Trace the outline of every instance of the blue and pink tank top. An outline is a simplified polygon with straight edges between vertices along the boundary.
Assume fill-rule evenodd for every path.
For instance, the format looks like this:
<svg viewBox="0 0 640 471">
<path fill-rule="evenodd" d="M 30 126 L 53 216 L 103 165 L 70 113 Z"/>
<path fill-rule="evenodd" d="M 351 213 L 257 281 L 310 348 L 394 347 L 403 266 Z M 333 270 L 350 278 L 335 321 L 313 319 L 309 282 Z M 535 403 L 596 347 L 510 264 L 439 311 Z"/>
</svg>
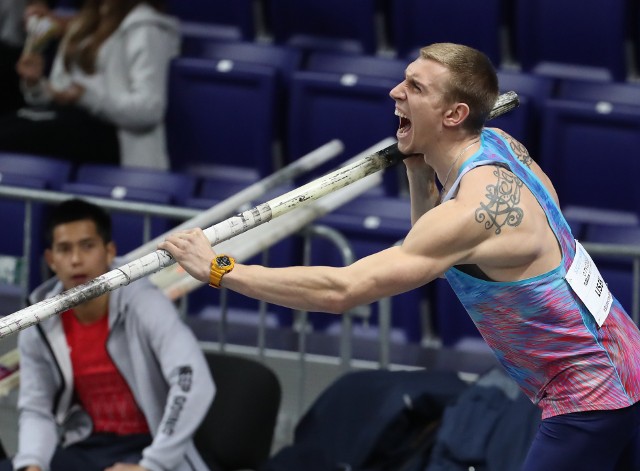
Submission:
<svg viewBox="0 0 640 471">
<path fill-rule="evenodd" d="M 554 232 L 562 252 L 562 262 L 557 268 L 538 276 L 514 282 L 496 282 L 476 278 L 454 267 L 445 272 L 445 276 L 487 343 L 493 350 L 501 363 L 530 399 L 541 407 L 543 418 L 579 411 L 617 409 L 629 406 L 640 400 L 640 331 L 615 298 L 605 323 L 599 328 L 594 318 L 566 281 L 565 276 L 575 256 L 576 244 L 566 220 L 542 183 L 533 172 L 516 158 L 507 142 L 494 131 L 485 128 L 481 135 L 481 148 L 463 164 L 454 183 L 445 200 L 455 194 L 461 178 L 467 172 L 481 165 L 499 165 L 510 169 L 532 193 L 546 213 L 549 225 Z"/>
</svg>

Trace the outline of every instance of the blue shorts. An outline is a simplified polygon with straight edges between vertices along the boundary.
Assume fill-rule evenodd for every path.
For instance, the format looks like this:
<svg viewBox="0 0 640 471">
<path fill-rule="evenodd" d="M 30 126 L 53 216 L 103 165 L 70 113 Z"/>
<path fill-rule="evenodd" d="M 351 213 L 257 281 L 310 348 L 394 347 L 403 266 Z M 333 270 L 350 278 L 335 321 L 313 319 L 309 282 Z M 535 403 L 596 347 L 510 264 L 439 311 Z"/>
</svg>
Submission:
<svg viewBox="0 0 640 471">
<path fill-rule="evenodd" d="M 542 421 L 526 458 L 522 471 L 570 471 L 581 470 L 614 471 L 640 471 L 640 401 L 634 405 L 623 409 L 594 411 L 564 414 L 546 419 Z"/>
</svg>

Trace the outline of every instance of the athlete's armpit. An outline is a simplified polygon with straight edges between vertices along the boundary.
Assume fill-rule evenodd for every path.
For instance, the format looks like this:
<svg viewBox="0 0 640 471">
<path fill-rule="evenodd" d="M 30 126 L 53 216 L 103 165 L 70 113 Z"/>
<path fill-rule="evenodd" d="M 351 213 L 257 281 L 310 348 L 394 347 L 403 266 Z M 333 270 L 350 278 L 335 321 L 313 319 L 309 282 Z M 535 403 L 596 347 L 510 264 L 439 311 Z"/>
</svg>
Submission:
<svg viewBox="0 0 640 471">
<path fill-rule="evenodd" d="M 497 177 L 496 184 L 491 184 L 486 186 L 486 194 L 487 202 L 480 202 L 480 207 L 475 210 L 475 218 L 478 223 L 483 223 L 486 230 L 495 230 L 495 234 L 501 234 L 503 226 L 509 226 L 516 227 L 520 225 L 524 216 L 524 212 L 520 205 L 521 189 L 523 182 L 511 172 L 501 167 L 496 167 L 492 174 Z"/>
</svg>

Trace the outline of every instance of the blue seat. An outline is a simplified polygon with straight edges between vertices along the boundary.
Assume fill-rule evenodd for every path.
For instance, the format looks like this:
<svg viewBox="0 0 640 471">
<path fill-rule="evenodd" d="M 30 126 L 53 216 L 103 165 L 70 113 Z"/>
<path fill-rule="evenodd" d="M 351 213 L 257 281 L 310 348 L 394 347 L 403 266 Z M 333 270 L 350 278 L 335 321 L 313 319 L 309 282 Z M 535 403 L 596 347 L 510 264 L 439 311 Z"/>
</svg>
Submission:
<svg viewBox="0 0 640 471">
<path fill-rule="evenodd" d="M 197 179 L 195 176 L 182 173 L 143 168 L 127 168 L 102 164 L 83 164 L 78 167 L 75 182 L 97 185 L 108 187 L 108 192 L 114 187 L 121 187 L 129 191 L 138 190 L 146 190 L 151 197 L 155 199 L 154 193 L 163 193 L 167 195 L 171 204 L 180 204 L 189 198 L 195 195 Z"/>
<path fill-rule="evenodd" d="M 378 50 L 376 20 L 376 0 L 307 0 L 303 2 L 296 0 L 269 0 L 266 5 L 267 18 L 274 40 L 278 44 L 287 44 L 308 52 L 316 50 L 338 51 L 362 54 L 373 54 Z"/>
<path fill-rule="evenodd" d="M 543 114 L 542 145 L 539 163 L 554 183 L 562 206 L 574 205 L 637 212 L 640 202 L 640 189 L 635 178 L 640 173 L 640 159 L 633 158 L 635 149 L 640 148 L 640 107 L 620 105 L 608 105 L 604 110 L 596 103 L 562 100 L 548 100 L 544 106 Z"/>
<path fill-rule="evenodd" d="M 502 64 L 501 40 L 500 33 L 503 20 L 503 0 L 487 0 L 480 2 L 465 2 L 463 9 L 460 3 L 446 0 L 392 0 L 389 14 L 391 43 L 399 57 L 414 59 L 418 57 L 420 48 L 434 42 L 451 42 L 463 44 L 479 49 L 487 55 L 497 68 Z"/>
<path fill-rule="evenodd" d="M 235 0 L 231 2 L 219 0 L 168 0 L 166 6 L 167 12 L 178 17 L 183 24 L 198 24 L 199 27 L 208 29 L 211 35 L 221 38 L 244 40 L 253 40 L 256 36 L 256 25 L 253 0 Z"/>
<path fill-rule="evenodd" d="M 398 123 L 397 118 L 393 113 L 394 105 L 388 93 L 399 81 L 390 79 L 316 72 L 304 71 L 295 73 L 292 82 L 290 104 L 288 153 L 294 160 L 333 139 L 340 139 L 344 145 L 344 159 L 352 157 L 386 138 L 395 136 Z M 395 168 L 385 172 L 384 186 L 389 195 L 396 196 L 399 190 L 400 175 Z M 308 176 L 316 177 L 332 168 L 334 164 L 321 166 Z"/>
<path fill-rule="evenodd" d="M 366 76 L 390 79 L 399 82 L 403 80 L 408 61 L 386 57 L 356 54 L 348 54 L 332 52 L 314 52 L 309 55 L 306 63 L 305 70 L 316 72 L 334 73 L 341 74 L 354 74 L 358 76 Z"/>
<path fill-rule="evenodd" d="M 601 81 L 625 81 L 629 72 L 626 61 L 627 9 L 630 3 L 625 0 L 614 0 L 603 2 L 596 0 L 557 1 L 553 0 L 518 0 L 514 28 L 516 32 L 516 58 L 524 71 L 530 71 L 559 78 L 580 78 Z"/>
<path fill-rule="evenodd" d="M 303 58 L 302 53 L 299 49 L 282 45 L 243 41 L 231 42 L 205 38 L 190 37 L 182 40 L 182 56 L 209 59 L 219 61 L 223 60 L 272 67 L 276 69 L 283 83 L 287 83 L 292 74 L 301 67 Z"/>
<path fill-rule="evenodd" d="M 27 211 L 26 203 L 18 199 L 2 198 L 0 202 L 0 211 L 2 222 L 6 228 L 11 228 L 11 236 L 0 237 L 0 256 L 8 256 L 20 261 L 25 254 L 24 233 Z M 29 253 L 30 261 L 28 266 L 29 274 L 27 282 L 29 289 L 33 289 L 46 278 L 46 271 L 43 259 L 44 248 L 43 227 L 45 208 L 42 203 L 32 203 L 30 208 L 31 216 L 29 233 L 31 249 Z M 0 186 L 9 186 L 35 190 L 45 190 L 48 183 L 44 180 L 31 177 L 20 174 L 14 174 L 3 171 L 0 175 Z"/>
<path fill-rule="evenodd" d="M 277 119 L 276 106 L 276 73 L 275 68 L 251 64 L 193 58 L 180 58 L 173 61 L 170 68 L 168 109 L 167 114 L 167 137 L 169 153 L 174 169 L 188 172 L 192 169 L 206 167 L 210 165 L 229 165 L 256 172 L 261 176 L 270 175 L 275 169 L 273 148 L 275 131 L 279 126 L 273 122 Z"/>
<path fill-rule="evenodd" d="M 612 256 L 604 256 L 591 254 L 604 280 L 613 294 L 620 302 L 627 312 L 631 315 L 633 296 L 633 264 L 631 259 Z M 585 242 L 618 244 L 640 246 L 640 225 L 633 226 L 629 225 L 592 224 L 587 228 L 584 239 Z"/>
<path fill-rule="evenodd" d="M 585 80 L 569 79 L 559 81 L 556 94 L 556 97 L 560 99 L 593 102 L 593 103 L 602 102 L 623 105 L 629 105 L 640 106 L 640 84 L 631 82 L 620 83 L 620 82 L 603 83 Z"/>
<path fill-rule="evenodd" d="M 533 158 L 537 159 L 539 148 L 539 140 L 542 106 L 545 101 L 552 97 L 555 81 L 550 78 L 524 72 L 500 69 L 498 73 L 500 92 L 514 91 L 518 94 L 520 102 L 518 108 L 492 120 L 488 125 L 503 129 L 520 141 L 526 146 Z"/>
<path fill-rule="evenodd" d="M 404 239 L 411 226 L 410 217 L 410 204 L 408 198 L 403 198 L 364 194 L 340 207 L 331 213 L 316 220 L 316 224 L 325 225 L 336 230 L 346 237 L 353 250 L 356 260 L 390 247 Z M 391 314 L 392 327 L 404 333 L 405 340 L 412 342 L 420 342 L 423 333 L 421 308 L 425 306 L 427 298 L 427 288 L 420 288 L 391 298 Z M 333 243 L 317 237 L 312 244 L 312 265 L 342 266 L 344 262 L 340 252 Z M 323 313 L 309 313 L 310 320 L 317 329 L 327 329 L 336 322 L 341 322 L 335 316 Z M 371 306 L 369 323 L 373 326 L 378 326 L 378 306 L 374 302 Z"/>
<path fill-rule="evenodd" d="M 50 157 L 35 155 L 0 152 L 0 173 L 9 173 L 17 176 L 18 175 L 43 181 L 46 189 L 58 190 L 62 184 L 70 180 L 73 170 L 73 165 L 67 161 Z"/>
<path fill-rule="evenodd" d="M 149 218 L 148 238 L 145 238 L 145 215 L 115 210 L 110 210 L 113 223 L 113 239 L 116 244 L 119 255 L 123 255 L 136 249 L 149 240 L 168 231 L 181 222 L 161 217 L 153 217 Z M 161 188 L 154 190 L 95 184 L 70 182 L 62 186 L 62 191 L 82 196 L 92 196 L 125 201 L 147 203 L 162 205 L 170 205 L 173 199 L 170 193 L 163 192 Z"/>
</svg>

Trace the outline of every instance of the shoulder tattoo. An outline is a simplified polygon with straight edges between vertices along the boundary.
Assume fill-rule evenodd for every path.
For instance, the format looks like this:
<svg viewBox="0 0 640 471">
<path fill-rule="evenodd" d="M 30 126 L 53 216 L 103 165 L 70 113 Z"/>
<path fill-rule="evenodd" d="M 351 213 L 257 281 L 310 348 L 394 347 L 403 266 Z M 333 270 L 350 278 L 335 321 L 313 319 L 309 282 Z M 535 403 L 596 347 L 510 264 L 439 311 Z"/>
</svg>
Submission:
<svg viewBox="0 0 640 471">
<path fill-rule="evenodd" d="M 519 207 L 521 190 L 523 183 L 519 178 L 507 170 L 501 167 L 496 167 L 492 173 L 498 178 L 495 184 L 486 185 L 486 194 L 487 202 L 480 202 L 480 207 L 475 210 L 475 218 L 478 223 L 483 223 L 486 230 L 495 230 L 495 234 L 500 234 L 504 226 L 518 227 L 522 220 L 524 215 L 523 209 Z"/>
<path fill-rule="evenodd" d="M 514 153 L 517 158 L 521 163 L 530 168 L 532 160 L 527 150 L 524 145 L 515 139 L 511 137 L 509 139 L 510 146 Z"/>
</svg>

